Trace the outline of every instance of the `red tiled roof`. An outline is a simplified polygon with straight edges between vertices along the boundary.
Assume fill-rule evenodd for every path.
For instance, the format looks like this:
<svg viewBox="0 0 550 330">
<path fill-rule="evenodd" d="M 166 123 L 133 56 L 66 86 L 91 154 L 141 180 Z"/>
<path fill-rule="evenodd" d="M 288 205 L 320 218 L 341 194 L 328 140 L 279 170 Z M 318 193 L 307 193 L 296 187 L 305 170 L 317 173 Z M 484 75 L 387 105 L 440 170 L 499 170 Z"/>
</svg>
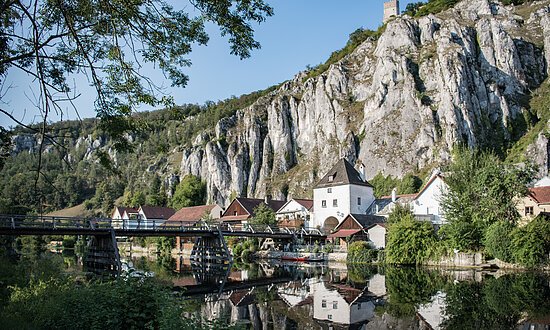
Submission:
<svg viewBox="0 0 550 330">
<path fill-rule="evenodd" d="M 235 216 L 224 216 L 221 218 L 219 219 L 222 220 L 223 222 L 230 221 L 237 221 L 246 220 L 250 218 L 250 216 L 248 215 L 239 215 Z"/>
<path fill-rule="evenodd" d="M 169 218 L 173 215 L 174 215 L 175 211 L 174 209 L 165 207 L 147 206 L 142 206 L 140 209 L 147 219 L 161 219 L 165 220 Z"/>
<path fill-rule="evenodd" d="M 216 205 L 215 203 L 211 205 L 203 205 L 199 206 L 185 207 L 181 209 L 171 216 L 167 221 L 200 221 L 205 214 L 209 214 Z"/>
<path fill-rule="evenodd" d="M 303 206 L 308 210 L 310 210 L 312 209 L 314 204 L 313 201 L 314 200 L 306 199 L 294 199 L 296 202 Z"/>
<path fill-rule="evenodd" d="M 550 203 L 550 186 L 545 186 L 543 187 L 539 187 L 529 188 L 529 196 L 535 200 L 538 204 L 545 204 Z"/>
<path fill-rule="evenodd" d="M 328 238 L 339 238 L 348 237 L 353 235 L 361 231 L 361 229 L 341 229 L 336 232 L 329 235 Z"/>
</svg>

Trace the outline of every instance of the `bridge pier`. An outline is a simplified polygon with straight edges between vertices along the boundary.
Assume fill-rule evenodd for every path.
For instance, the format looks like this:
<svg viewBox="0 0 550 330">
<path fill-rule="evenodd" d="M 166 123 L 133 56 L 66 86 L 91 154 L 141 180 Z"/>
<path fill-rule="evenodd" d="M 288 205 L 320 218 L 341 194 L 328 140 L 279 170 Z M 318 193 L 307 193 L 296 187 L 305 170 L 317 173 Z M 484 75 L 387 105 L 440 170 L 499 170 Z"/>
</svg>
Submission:
<svg viewBox="0 0 550 330">
<path fill-rule="evenodd" d="M 222 231 L 218 228 L 217 232 L 213 232 L 213 236 L 199 237 L 196 240 L 191 253 L 190 259 L 195 262 L 209 264 L 224 264 L 232 262 L 232 256 L 225 242 Z"/>
<path fill-rule="evenodd" d="M 99 275 L 105 275 L 117 277 L 121 274 L 121 264 L 120 257 L 115 235 L 114 230 L 110 230 L 110 235 L 101 235 L 91 236 L 88 244 L 88 248 L 84 259 L 84 263 L 86 270 Z"/>
</svg>

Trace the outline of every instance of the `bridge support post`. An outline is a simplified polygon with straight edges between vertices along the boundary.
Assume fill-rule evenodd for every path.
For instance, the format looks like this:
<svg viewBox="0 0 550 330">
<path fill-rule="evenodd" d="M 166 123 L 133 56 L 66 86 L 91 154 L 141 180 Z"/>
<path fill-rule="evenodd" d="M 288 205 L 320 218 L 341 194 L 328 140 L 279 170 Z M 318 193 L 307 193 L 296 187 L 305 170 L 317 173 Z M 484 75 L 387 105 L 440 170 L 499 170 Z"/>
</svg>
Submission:
<svg viewBox="0 0 550 330">
<path fill-rule="evenodd" d="M 201 237 L 197 238 L 190 257 L 194 274 L 199 283 L 219 284 L 220 275 L 225 276 L 230 268 L 232 263 L 232 256 L 225 242 L 222 231 L 219 228 L 217 233 L 210 237 Z"/>
<path fill-rule="evenodd" d="M 88 244 L 88 250 L 85 256 L 85 266 L 88 271 L 101 275 L 107 275 L 117 277 L 120 275 L 121 269 L 121 264 L 119 252 L 114 230 L 110 230 L 110 235 L 106 236 L 101 235 L 92 236 Z"/>
</svg>

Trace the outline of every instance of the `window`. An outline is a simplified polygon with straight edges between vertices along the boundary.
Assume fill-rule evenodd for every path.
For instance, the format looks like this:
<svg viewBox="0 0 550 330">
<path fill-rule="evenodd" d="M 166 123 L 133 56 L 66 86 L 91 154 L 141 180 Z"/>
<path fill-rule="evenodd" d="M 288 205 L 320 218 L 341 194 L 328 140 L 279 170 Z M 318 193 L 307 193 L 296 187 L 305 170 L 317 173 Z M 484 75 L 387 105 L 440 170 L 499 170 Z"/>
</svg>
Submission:
<svg viewBox="0 0 550 330">
<path fill-rule="evenodd" d="M 333 182 L 334 180 L 334 175 L 330 175 L 328 178 L 328 182 Z"/>
<path fill-rule="evenodd" d="M 525 213 L 526 217 L 528 215 L 532 215 L 534 214 L 534 210 L 533 206 L 527 206 L 529 207 L 525 207 Z"/>
<path fill-rule="evenodd" d="M 333 301 L 333 309 L 338 309 L 338 302 L 337 301 Z"/>
<path fill-rule="evenodd" d="M 327 188 L 327 193 L 332 193 L 332 188 Z"/>
<path fill-rule="evenodd" d="M 321 303 L 322 307 L 322 308 L 326 308 L 327 304 L 326 300 L 322 300 L 322 305 Z"/>
<path fill-rule="evenodd" d="M 361 303 L 358 303 L 357 306 L 358 309 L 361 309 L 362 306 Z"/>
<path fill-rule="evenodd" d="M 361 197 L 357 197 L 357 205 L 361 205 Z"/>
<path fill-rule="evenodd" d="M 337 199 L 333 199 L 333 207 L 337 207 L 338 205 Z"/>
<path fill-rule="evenodd" d="M 326 200 L 322 200 L 322 207 L 325 208 L 327 207 Z"/>
<path fill-rule="evenodd" d="M 234 216 L 237 216 L 238 214 L 238 212 L 236 211 L 234 211 Z"/>
<path fill-rule="evenodd" d="M 328 320 L 332 320 L 332 316 L 330 313 L 328 316 Z"/>
</svg>

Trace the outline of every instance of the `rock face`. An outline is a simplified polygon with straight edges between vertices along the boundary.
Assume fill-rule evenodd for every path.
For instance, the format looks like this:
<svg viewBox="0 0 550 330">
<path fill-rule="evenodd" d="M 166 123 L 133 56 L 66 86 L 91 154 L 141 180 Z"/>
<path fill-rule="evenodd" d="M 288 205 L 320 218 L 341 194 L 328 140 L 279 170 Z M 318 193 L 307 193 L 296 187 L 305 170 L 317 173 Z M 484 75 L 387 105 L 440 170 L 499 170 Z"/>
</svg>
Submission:
<svg viewBox="0 0 550 330">
<path fill-rule="evenodd" d="M 209 199 L 225 205 L 230 195 L 261 197 L 268 193 L 275 198 L 283 198 L 288 194 L 301 197 L 341 156 L 353 162 L 360 160 L 365 164 L 367 178 L 379 173 L 399 175 L 449 160 L 451 148 L 458 142 L 473 146 L 495 146 L 509 140 L 517 122 L 523 120 L 528 92 L 540 86 L 547 77 L 550 69 L 550 0 L 533 3 L 533 12 L 526 17 L 516 15 L 513 8 L 483 0 L 460 2 L 455 8 L 437 15 L 431 15 L 418 20 L 403 16 L 388 23 L 385 31 L 378 40 L 368 40 L 341 61 L 334 64 L 324 73 L 304 81 L 305 73 L 301 73 L 249 107 L 238 111 L 233 117 L 220 120 L 216 127 L 215 136 L 201 136 L 195 147 L 183 151 L 180 173 L 198 175 L 207 181 Z M 548 167 L 548 142 L 538 141 L 540 152 Z"/>
</svg>

